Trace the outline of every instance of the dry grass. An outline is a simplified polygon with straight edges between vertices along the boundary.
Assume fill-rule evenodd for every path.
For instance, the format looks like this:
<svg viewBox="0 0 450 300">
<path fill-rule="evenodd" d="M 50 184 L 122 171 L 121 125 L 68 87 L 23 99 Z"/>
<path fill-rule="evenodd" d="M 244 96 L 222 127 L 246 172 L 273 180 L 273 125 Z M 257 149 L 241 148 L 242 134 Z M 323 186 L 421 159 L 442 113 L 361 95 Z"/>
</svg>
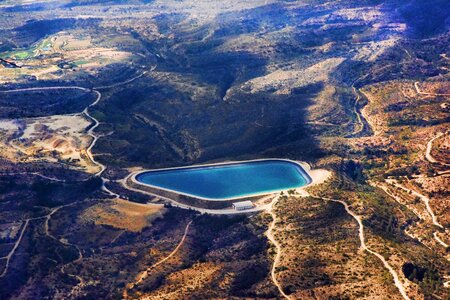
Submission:
<svg viewBox="0 0 450 300">
<path fill-rule="evenodd" d="M 285 290 L 290 292 L 293 299 L 329 299 L 333 297 L 338 298 L 361 299 L 381 299 L 383 295 L 392 294 L 392 299 L 401 299 L 396 292 L 389 275 L 385 274 L 383 267 L 375 257 L 361 250 L 358 235 L 358 227 L 356 223 L 343 209 L 341 205 L 321 200 L 313 200 L 308 198 L 290 197 L 279 202 L 277 209 L 277 215 L 280 219 L 276 235 L 283 248 L 280 264 L 277 268 L 277 275 Z"/>
<path fill-rule="evenodd" d="M 92 221 L 97 225 L 108 225 L 118 229 L 122 229 L 134 232 L 139 232 L 144 228 L 150 226 L 153 220 L 163 217 L 166 209 L 161 206 L 140 204 L 118 199 L 117 199 L 110 202 L 98 204 L 89 208 L 82 214 L 81 218 L 88 221 Z"/>
<path fill-rule="evenodd" d="M 166 284 L 161 288 L 156 290 L 149 295 L 140 298 L 142 299 L 179 299 L 189 297 L 193 291 L 198 291 L 203 289 L 213 281 L 216 281 L 221 269 L 221 264 L 206 263 L 198 263 L 191 268 L 172 273 L 166 278 Z M 228 281 L 226 274 L 221 280 Z"/>
<path fill-rule="evenodd" d="M 399 153 L 407 151 L 407 155 L 390 155 L 388 159 L 387 170 L 392 169 L 408 167 L 415 162 L 419 163 L 423 161 L 427 142 L 433 137 L 436 132 L 445 131 L 446 124 L 434 125 L 443 122 L 447 116 L 447 112 L 441 108 L 440 104 L 445 101 L 445 97 L 436 97 L 424 95 L 418 95 L 415 91 L 413 81 L 392 81 L 377 84 L 364 87 L 361 92 L 368 98 L 369 102 L 361 112 L 370 124 L 375 134 L 373 136 L 354 140 L 353 145 L 359 149 L 366 147 L 373 149 L 381 149 L 388 150 Z M 434 83 L 435 89 L 442 90 L 438 86 L 444 87 L 444 83 Z"/>
</svg>

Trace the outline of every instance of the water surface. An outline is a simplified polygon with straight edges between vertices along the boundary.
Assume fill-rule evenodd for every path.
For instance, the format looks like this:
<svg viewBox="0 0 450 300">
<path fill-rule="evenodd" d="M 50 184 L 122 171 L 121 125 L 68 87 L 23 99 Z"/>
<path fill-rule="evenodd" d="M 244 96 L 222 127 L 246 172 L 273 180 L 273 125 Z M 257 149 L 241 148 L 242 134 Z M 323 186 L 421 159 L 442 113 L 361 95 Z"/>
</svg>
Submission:
<svg viewBox="0 0 450 300">
<path fill-rule="evenodd" d="M 161 188 L 196 197 L 205 198 L 212 200 L 221 200 L 261 194 L 301 187 L 309 183 L 310 179 L 302 167 L 293 162 L 282 160 L 263 160 L 210 166 L 203 166 L 150 171 L 141 173 L 136 176 L 136 180 L 142 183 Z"/>
</svg>

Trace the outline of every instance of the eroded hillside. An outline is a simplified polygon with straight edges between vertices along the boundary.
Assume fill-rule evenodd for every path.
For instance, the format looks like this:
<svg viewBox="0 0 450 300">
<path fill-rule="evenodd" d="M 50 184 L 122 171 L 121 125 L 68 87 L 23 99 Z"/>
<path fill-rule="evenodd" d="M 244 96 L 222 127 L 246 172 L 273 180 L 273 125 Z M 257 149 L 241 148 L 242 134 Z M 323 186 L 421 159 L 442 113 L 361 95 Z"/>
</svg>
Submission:
<svg viewBox="0 0 450 300">
<path fill-rule="evenodd" d="M 384 0 L 368 1 L 237 1 L 96 1 L 67 0 L 61 1 L 4 1 L 0 3 L 0 257 L 0 299 L 50 298 L 54 299 L 101 298 L 152 299 L 244 298 L 273 299 L 448 299 L 450 278 L 449 119 L 450 110 L 448 1 Z M 167 199 L 137 190 L 127 184 L 128 176 L 136 170 L 265 157 L 276 157 L 304 161 L 331 174 L 325 182 L 300 190 L 264 198 L 267 211 L 245 216 L 215 216 L 173 207 Z"/>
</svg>

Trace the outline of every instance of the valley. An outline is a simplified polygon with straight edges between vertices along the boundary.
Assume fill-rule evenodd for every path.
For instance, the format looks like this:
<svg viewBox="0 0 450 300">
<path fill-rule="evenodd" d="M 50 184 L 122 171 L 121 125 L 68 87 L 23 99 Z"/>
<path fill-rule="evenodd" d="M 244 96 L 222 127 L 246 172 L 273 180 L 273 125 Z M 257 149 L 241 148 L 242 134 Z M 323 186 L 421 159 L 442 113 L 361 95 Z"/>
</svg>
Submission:
<svg viewBox="0 0 450 300">
<path fill-rule="evenodd" d="M 230 299 L 448 299 L 450 270 L 449 118 L 450 108 L 448 2 L 440 0 L 362 1 L 188 1 L 127 1 L 0 1 L 0 206 L 0 298 L 5 299 Z M 136 179 L 143 171 L 197 166 L 275 158 L 298 162 L 312 180 L 306 186 L 292 185 L 269 191 L 237 176 L 229 203 L 206 203 L 201 195 L 140 184 Z M 239 185 L 265 191 L 252 198 L 238 192 Z M 252 208 L 237 210 L 233 205 L 234 200 L 251 200 Z M 209 192 L 217 196 L 220 191 L 210 186 Z M 232 182 L 234 174 L 227 174 L 225 180 Z M 282 178 L 281 173 L 264 183 Z"/>
</svg>

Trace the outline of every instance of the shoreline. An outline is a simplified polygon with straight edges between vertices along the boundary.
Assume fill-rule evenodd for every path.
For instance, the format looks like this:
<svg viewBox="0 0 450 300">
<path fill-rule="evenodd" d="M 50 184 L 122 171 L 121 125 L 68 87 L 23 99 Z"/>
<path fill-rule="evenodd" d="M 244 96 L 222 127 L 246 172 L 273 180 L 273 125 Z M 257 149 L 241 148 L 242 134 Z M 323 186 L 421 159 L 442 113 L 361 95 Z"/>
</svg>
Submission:
<svg viewBox="0 0 450 300">
<path fill-rule="evenodd" d="M 128 178 L 135 184 L 144 186 L 159 190 L 193 198 L 204 201 L 217 202 L 222 202 L 246 199 L 250 198 L 261 197 L 288 191 L 289 190 L 295 190 L 307 187 L 315 184 L 314 179 L 315 177 L 319 182 L 321 177 L 316 175 L 317 172 L 313 172 L 315 176 L 311 176 L 310 172 L 312 172 L 310 167 L 307 163 L 281 158 L 267 158 L 265 159 L 258 159 L 238 161 L 229 161 L 217 163 L 206 164 L 178 167 L 162 168 L 147 170 L 142 170 L 131 173 Z M 137 177 L 145 173 L 164 171 L 177 170 L 190 169 L 225 166 L 258 162 L 264 162 L 267 161 L 279 161 L 292 163 L 298 167 L 302 176 L 306 179 L 306 184 L 299 187 L 293 187 L 285 189 L 279 189 L 257 193 L 225 198 L 209 198 L 160 187 L 142 182 L 137 179 Z"/>
</svg>

